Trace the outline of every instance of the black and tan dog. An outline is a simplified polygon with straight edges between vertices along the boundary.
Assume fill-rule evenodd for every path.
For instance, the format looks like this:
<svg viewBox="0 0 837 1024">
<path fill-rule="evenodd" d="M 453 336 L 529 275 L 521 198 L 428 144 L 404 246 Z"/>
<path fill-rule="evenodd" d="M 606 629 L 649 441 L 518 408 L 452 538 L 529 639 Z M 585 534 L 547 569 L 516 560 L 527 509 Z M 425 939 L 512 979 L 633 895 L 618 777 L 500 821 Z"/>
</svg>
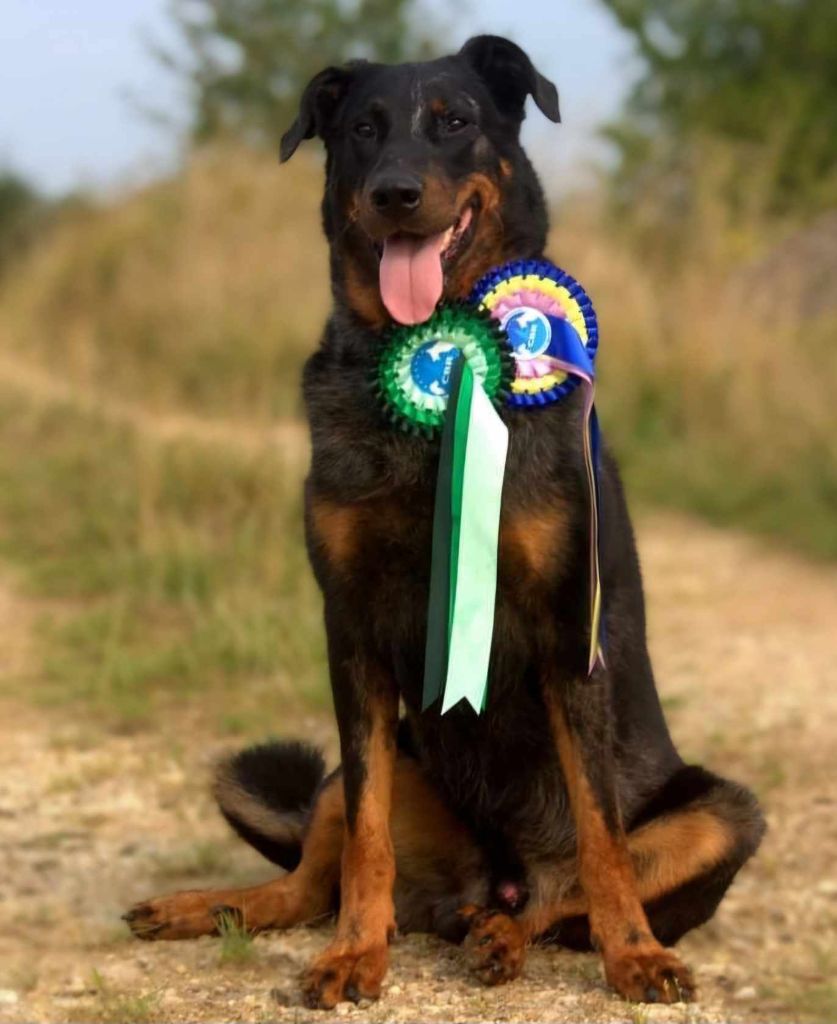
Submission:
<svg viewBox="0 0 837 1024">
<path fill-rule="evenodd" d="M 684 765 L 668 736 L 646 648 L 643 593 L 630 522 L 615 464 L 605 451 L 602 470 L 602 570 L 608 667 L 588 679 L 588 512 L 580 424 L 580 392 L 538 411 L 503 410 L 511 434 L 501 527 L 498 596 L 487 709 L 480 718 L 462 704 L 446 715 L 420 711 L 437 443 L 407 436 L 387 426 L 369 384 L 383 332 L 393 320 L 421 323 L 443 297 L 463 298 L 483 272 L 509 259 L 542 257 L 548 228 L 543 193 L 518 140 L 527 95 L 550 120 L 559 121 L 557 92 L 516 45 L 496 37 L 477 37 L 452 58 L 395 67 L 358 63 L 322 71 L 304 92 L 298 117 L 281 142 L 285 161 L 305 138 L 321 136 L 327 151 L 323 224 L 330 248 L 334 306 L 320 347 L 305 367 L 304 386 L 314 454 L 305 492 L 309 557 L 324 596 L 329 661 L 343 765 L 324 782 L 320 755 L 298 744 L 275 744 L 249 750 L 221 766 L 215 789 L 225 816 L 244 838 L 291 873 L 254 889 L 180 893 L 138 905 L 126 917 L 141 938 L 185 938 L 215 931 L 218 907 L 233 908 L 250 929 L 285 928 L 340 908 L 336 936 L 304 977 L 305 1002 L 313 1008 L 380 994 L 394 930 L 426 930 L 465 940 L 474 971 L 489 985 L 517 977 L 529 942 L 549 938 L 572 947 L 600 949 L 609 983 L 628 999 L 674 1001 L 693 994 L 691 973 L 667 946 L 711 916 L 736 873 L 757 848 L 765 826 L 751 793 L 699 767 Z"/>
</svg>

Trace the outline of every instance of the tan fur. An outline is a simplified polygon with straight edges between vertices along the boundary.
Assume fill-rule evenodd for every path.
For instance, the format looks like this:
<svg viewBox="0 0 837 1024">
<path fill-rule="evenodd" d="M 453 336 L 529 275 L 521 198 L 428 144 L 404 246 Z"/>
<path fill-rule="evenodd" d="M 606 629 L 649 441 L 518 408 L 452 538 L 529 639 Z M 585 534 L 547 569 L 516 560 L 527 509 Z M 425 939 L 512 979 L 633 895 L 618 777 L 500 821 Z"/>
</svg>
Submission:
<svg viewBox="0 0 837 1024">
<path fill-rule="evenodd" d="M 480 207 L 477 217 L 474 236 L 468 249 L 452 268 L 449 275 L 447 291 L 451 297 L 462 299 L 467 297 L 477 280 L 492 267 L 502 262 L 504 233 L 500 207 L 502 196 L 499 183 L 484 172 L 476 172 L 468 177 L 456 195 L 455 208 L 459 211 L 474 198 L 478 198 Z"/>
<path fill-rule="evenodd" d="M 565 717 L 559 698 L 548 688 L 546 694 L 547 709 L 567 786 L 576 827 L 578 875 L 586 900 L 592 939 L 602 953 L 606 976 L 610 984 L 627 999 L 643 1001 L 649 988 L 655 989 L 661 1001 L 672 1002 L 693 991 L 692 976 L 676 955 L 664 949 L 652 934 L 642 905 L 627 840 L 622 829 L 608 827 L 586 775 L 578 743 Z M 543 932 L 549 925 L 546 906 L 530 916 L 530 927 Z"/>
<path fill-rule="evenodd" d="M 500 556 L 502 561 L 524 569 L 532 575 L 547 581 L 554 579 L 557 564 L 563 557 L 568 545 L 569 523 L 566 508 L 546 506 L 535 511 L 520 513 L 508 517 L 501 523 L 500 544 Z"/>
<path fill-rule="evenodd" d="M 359 318 L 376 331 L 381 330 L 388 322 L 388 314 L 381 298 L 377 275 L 371 277 L 361 271 L 356 261 L 347 252 L 344 257 L 345 289 L 346 302 Z"/>
<path fill-rule="evenodd" d="M 340 852 L 343 840 L 344 814 L 342 783 L 336 779 L 320 793 L 304 842 L 302 859 L 296 870 L 285 876 L 262 885 L 238 889 L 197 890 L 179 892 L 151 900 L 139 907 L 138 921 L 131 924 L 136 934 L 160 940 L 191 938 L 216 932 L 218 908 L 228 908 L 236 914 L 249 931 L 291 927 L 312 920 L 329 912 L 333 893 L 339 881 Z"/>
<path fill-rule="evenodd" d="M 364 673 L 365 688 L 370 700 L 371 728 L 366 755 L 366 774 L 353 827 L 347 823 L 344 835 L 340 880 L 341 906 L 335 938 L 306 973 L 302 984 L 308 1005 L 330 1008 L 346 997 L 346 990 L 350 985 L 361 997 L 378 998 L 388 965 L 388 944 L 395 931 L 393 888 L 395 877 L 395 859 L 389 828 L 395 754 L 394 738 L 397 701 L 388 688 L 377 687 L 366 664 L 357 664 L 353 671 Z"/>
<path fill-rule="evenodd" d="M 311 504 L 311 515 L 314 535 L 317 541 L 323 548 L 332 567 L 339 569 L 347 567 L 357 549 L 358 537 L 358 527 L 361 514 L 359 507 L 348 505 L 339 505 L 316 498 Z"/>
</svg>

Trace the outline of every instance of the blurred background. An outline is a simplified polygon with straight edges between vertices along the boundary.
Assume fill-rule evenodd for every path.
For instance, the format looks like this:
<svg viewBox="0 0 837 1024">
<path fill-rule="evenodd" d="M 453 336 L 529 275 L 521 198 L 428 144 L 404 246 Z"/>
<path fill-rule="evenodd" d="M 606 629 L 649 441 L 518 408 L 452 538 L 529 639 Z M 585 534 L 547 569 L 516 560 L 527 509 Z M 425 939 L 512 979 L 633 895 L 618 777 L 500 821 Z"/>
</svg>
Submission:
<svg viewBox="0 0 837 1024">
<path fill-rule="evenodd" d="M 599 408 L 637 513 L 651 606 L 652 641 L 674 730 L 689 755 L 740 775 L 781 813 L 778 843 L 736 912 L 736 935 L 751 935 L 744 950 L 727 947 L 708 985 L 728 1014 L 835 1019 L 835 884 L 824 852 L 834 838 L 834 791 L 826 767 L 834 716 L 837 523 L 837 7 L 832 0 L 489 0 L 462 8 L 432 0 L 106 0 L 5 0 L 0 62 L 0 694 L 9 704 L 1 809 L 46 803 L 78 819 L 91 863 L 107 875 L 129 811 L 158 822 L 131 880 L 200 879 L 231 870 L 224 834 L 190 835 L 206 780 L 196 756 L 272 730 L 326 733 L 328 701 L 319 601 L 302 549 L 300 486 L 307 456 L 299 393 L 300 365 L 314 347 L 328 307 L 327 266 L 317 218 L 323 160 L 316 141 L 279 169 L 277 145 L 309 77 L 327 63 L 360 56 L 395 61 L 454 51 L 477 31 L 510 35 L 559 86 L 564 124 L 552 127 L 531 111 L 523 133 L 552 203 L 551 256 L 583 282 L 597 304 L 602 327 Z M 34 860 L 49 824 L 34 822 L 33 856 L 15 861 L 6 876 L 26 879 L 8 897 L 19 916 L 18 959 L 39 940 L 38 918 L 52 914 L 72 944 L 67 908 L 84 900 L 84 872 L 49 904 Z M 155 986 L 90 980 L 88 963 L 74 1012 L 137 1020 L 167 1016 Z M 6 979 L 9 1012 L 50 1019 L 52 990 L 24 965 Z M 768 983 L 746 977 L 736 964 L 759 955 L 779 973 Z M 136 891 L 116 875 L 106 915 Z M 84 822 L 92 791 L 104 823 Z M 808 828 L 807 860 L 798 857 L 795 837 Z M 92 959 L 110 947 L 104 924 Z"/>
</svg>

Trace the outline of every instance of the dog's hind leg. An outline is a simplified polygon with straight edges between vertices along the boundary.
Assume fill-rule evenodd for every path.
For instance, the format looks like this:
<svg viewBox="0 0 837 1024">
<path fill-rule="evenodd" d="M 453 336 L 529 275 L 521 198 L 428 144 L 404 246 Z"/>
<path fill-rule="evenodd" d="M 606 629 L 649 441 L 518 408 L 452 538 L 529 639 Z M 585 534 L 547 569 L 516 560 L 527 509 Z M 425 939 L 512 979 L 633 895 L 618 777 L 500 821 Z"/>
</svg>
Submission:
<svg viewBox="0 0 837 1024">
<path fill-rule="evenodd" d="M 765 831 L 764 821 L 754 796 L 746 789 L 696 766 L 686 766 L 677 771 L 646 803 L 631 823 L 627 845 L 638 894 L 654 937 L 665 946 L 673 945 L 688 931 L 709 920 L 738 871 L 755 852 Z M 531 929 L 571 948 L 591 949 L 587 898 L 579 885 L 573 864 L 568 863 L 543 873 L 540 896 L 529 909 Z"/>
<path fill-rule="evenodd" d="M 695 766 L 681 768 L 652 796 L 630 823 L 625 842 L 629 871 L 650 935 L 643 933 L 637 917 L 622 941 L 628 949 L 649 946 L 649 940 L 670 947 L 686 932 L 708 921 L 738 871 L 758 847 L 765 826 L 755 799 L 746 789 Z M 468 946 L 473 969 L 490 985 L 514 977 L 522 963 L 521 950 L 529 940 L 543 939 L 581 950 L 593 948 L 590 921 L 591 900 L 581 881 L 576 857 L 535 866 L 530 875 L 530 899 L 522 913 L 514 918 L 488 910 L 474 915 Z M 645 997 L 661 999 L 675 995 L 683 977 L 660 975 L 661 987 L 649 983 L 643 963 L 626 983 L 633 985 L 646 981 Z"/>
<path fill-rule="evenodd" d="M 139 903 L 124 916 L 135 936 L 143 939 L 168 940 L 191 938 L 217 932 L 221 914 L 228 913 L 250 931 L 289 927 L 315 919 L 333 910 L 336 903 L 344 825 L 343 781 L 336 775 L 321 788 L 310 817 L 302 846 L 302 857 L 297 867 L 287 875 L 258 886 L 236 889 L 200 890 L 183 891 Z"/>
<path fill-rule="evenodd" d="M 268 858 L 295 870 L 275 880 L 251 888 L 183 891 L 142 902 L 124 915 L 134 933 L 142 939 L 184 939 L 217 932 L 220 914 L 226 911 L 252 931 L 291 927 L 337 910 L 339 903 L 339 874 L 344 832 L 344 796 L 341 776 L 337 772 L 319 789 L 307 822 L 302 821 L 300 808 L 310 797 L 299 784 L 307 774 L 310 789 L 317 784 L 313 752 L 283 744 L 271 744 L 248 749 L 220 766 L 214 788 L 223 813 L 235 830 Z M 413 759 L 402 754 L 397 757 L 394 774 L 391 829 L 396 861 L 395 905 L 398 928 L 403 931 L 429 931 L 459 941 L 467 927 L 458 911 L 462 904 L 483 902 L 487 885 L 481 854 L 467 829 L 451 814 Z M 296 791 L 285 778 L 289 774 L 295 777 Z"/>
</svg>

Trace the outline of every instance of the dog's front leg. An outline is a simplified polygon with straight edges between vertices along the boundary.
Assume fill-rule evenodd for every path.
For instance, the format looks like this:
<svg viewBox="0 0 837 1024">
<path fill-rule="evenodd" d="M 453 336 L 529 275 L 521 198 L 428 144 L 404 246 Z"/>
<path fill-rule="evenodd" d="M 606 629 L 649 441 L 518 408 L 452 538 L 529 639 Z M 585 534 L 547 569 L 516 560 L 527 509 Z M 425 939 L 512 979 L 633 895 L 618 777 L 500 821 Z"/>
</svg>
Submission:
<svg viewBox="0 0 837 1024">
<path fill-rule="evenodd" d="M 304 978 L 304 998 L 310 1008 L 333 1008 L 339 1001 L 378 997 L 388 964 L 388 944 L 395 930 L 393 895 L 395 864 L 389 826 L 398 702 L 395 681 L 371 653 L 362 626 L 347 628 L 344 615 L 338 615 L 326 604 L 326 620 L 330 673 L 341 743 L 346 817 L 341 869 L 340 910 L 335 938 L 309 969 Z"/>
<path fill-rule="evenodd" d="M 639 897 L 620 812 L 615 772 L 613 724 L 609 677 L 606 671 L 598 668 L 591 678 L 571 681 L 550 681 L 545 688 L 545 700 L 576 824 L 578 875 L 587 900 L 592 942 L 602 953 L 607 981 L 626 998 L 637 1001 L 675 1002 L 688 997 L 694 989 L 690 973 L 674 953 L 663 948 L 652 933 Z"/>
</svg>

